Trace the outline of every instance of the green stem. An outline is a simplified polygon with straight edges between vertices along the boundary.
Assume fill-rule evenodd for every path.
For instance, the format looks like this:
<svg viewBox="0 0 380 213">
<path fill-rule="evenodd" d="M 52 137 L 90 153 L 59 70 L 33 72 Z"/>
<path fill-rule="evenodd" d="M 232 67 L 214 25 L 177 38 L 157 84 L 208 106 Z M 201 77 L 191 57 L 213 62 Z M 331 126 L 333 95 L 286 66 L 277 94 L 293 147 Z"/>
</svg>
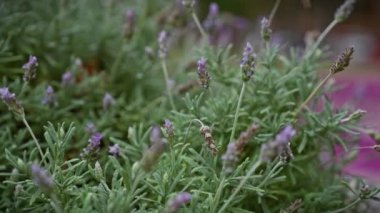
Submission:
<svg viewBox="0 0 380 213">
<path fill-rule="evenodd" d="M 331 213 L 335 213 L 344 212 L 349 209 L 358 204 L 361 200 L 362 199 L 358 198 L 352 202 L 348 205 L 344 207 L 330 212 Z"/>
<path fill-rule="evenodd" d="M 174 111 L 176 111 L 176 108 L 174 103 L 173 98 L 172 92 L 169 84 L 169 80 L 167 67 L 165 59 L 163 59 L 161 60 L 162 64 L 162 67 L 165 80 L 166 87 L 167 91 L 167 93 L 169 100 L 171 106 Z"/>
<path fill-rule="evenodd" d="M 204 30 L 195 12 L 193 10 L 192 15 L 192 16 L 196 25 L 200 32 L 203 38 L 203 39 L 207 39 L 208 37 L 207 33 Z"/>
<path fill-rule="evenodd" d="M 280 160 L 269 172 L 266 176 L 264 180 L 259 184 L 258 188 L 262 187 L 263 186 L 264 186 L 271 176 L 277 169 L 278 168 L 281 166 L 282 166 L 282 162 Z"/>
<path fill-rule="evenodd" d="M 57 213 L 62 213 L 63 211 L 61 206 L 59 200 L 55 194 L 54 193 L 51 197 L 51 201 L 52 200 L 51 204 Z"/>
<path fill-rule="evenodd" d="M 330 72 L 317 86 L 311 93 L 307 98 L 300 106 L 296 111 L 295 113 L 295 117 L 297 116 L 308 103 L 315 95 L 319 90 L 326 82 L 329 78 L 333 76 L 333 73 Z"/>
<path fill-rule="evenodd" d="M 225 176 L 223 175 L 220 182 L 217 190 L 215 196 L 213 204 L 211 211 L 213 213 L 214 213 L 218 210 L 217 209 L 219 202 L 221 196 L 223 191 L 225 180 Z"/>
<path fill-rule="evenodd" d="M 276 13 L 278 9 L 281 2 L 281 0 L 277 0 L 270 14 L 268 21 L 269 21 L 269 24 L 270 26 Z"/>
<path fill-rule="evenodd" d="M 247 181 L 249 178 L 256 170 L 261 164 L 261 160 L 258 160 L 251 168 L 245 176 L 241 181 L 240 183 L 233 193 L 219 210 L 218 212 L 221 213 L 225 212 L 224 210 L 226 209 L 235 197 L 239 192 L 240 190 Z"/>
<path fill-rule="evenodd" d="M 338 21 L 334 19 L 326 28 L 320 35 L 317 40 L 313 45 L 310 50 L 309 50 L 305 56 L 305 59 L 307 59 L 313 55 L 313 54 L 320 44 L 324 39 L 329 32 L 339 23 Z"/>
<path fill-rule="evenodd" d="M 229 142 L 231 142 L 234 138 L 235 133 L 236 129 L 237 122 L 239 115 L 239 113 L 243 97 L 245 90 L 245 83 L 244 81 L 240 92 L 240 93 L 238 102 L 234 118 L 233 126 Z"/>
<path fill-rule="evenodd" d="M 19 93 L 19 97 L 23 97 L 22 96 L 27 86 L 28 82 L 26 81 L 24 81 L 24 82 L 21 89 Z"/>
<path fill-rule="evenodd" d="M 37 149 L 38 149 L 41 156 L 41 158 L 44 162 L 46 166 L 47 164 L 47 163 L 44 156 L 43 152 L 37 139 L 28 123 L 26 119 L 25 120 L 25 116 L 23 116 L 22 119 L 23 122 L 27 128 L 32 137 L 34 142 L 37 147 Z"/>
</svg>

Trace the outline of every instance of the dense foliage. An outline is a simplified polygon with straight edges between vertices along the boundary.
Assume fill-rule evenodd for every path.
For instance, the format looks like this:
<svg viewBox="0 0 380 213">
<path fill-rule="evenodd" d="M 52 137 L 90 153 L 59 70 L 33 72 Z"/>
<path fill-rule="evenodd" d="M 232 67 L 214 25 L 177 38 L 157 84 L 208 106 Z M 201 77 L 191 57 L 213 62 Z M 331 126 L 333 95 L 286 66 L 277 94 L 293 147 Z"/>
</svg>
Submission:
<svg viewBox="0 0 380 213">
<path fill-rule="evenodd" d="M 284 44 L 274 44 L 271 40 L 271 23 L 280 0 L 269 17 L 262 20 L 258 39 L 252 44 L 220 39 L 226 19 L 220 18 L 216 3 L 211 5 L 209 15 L 200 21 L 193 1 L 127 1 L 109 0 L 53 1 L 4 0 L 0 2 L 0 54 L 1 98 L 4 103 L 0 104 L 0 181 L 0 210 L 7 212 L 176 212 L 224 212 L 313 212 L 340 211 L 357 207 L 357 202 L 373 197 L 379 190 L 375 188 L 354 188 L 341 174 L 341 168 L 356 156 L 352 147 L 355 143 L 356 123 L 362 112 L 349 109 L 334 109 L 327 95 L 335 86 L 328 80 L 349 65 L 354 49 L 347 49 L 337 60 L 324 80 L 320 82 L 317 70 L 326 69 L 326 51 L 319 47 L 325 35 L 333 26 L 346 19 L 352 9 L 353 1 L 348 0 L 336 13 L 333 23 L 304 49 L 289 48 Z M 334 159 L 335 146 L 344 147 L 348 154 L 338 161 Z M 319 158 L 326 151 L 331 160 Z"/>
</svg>

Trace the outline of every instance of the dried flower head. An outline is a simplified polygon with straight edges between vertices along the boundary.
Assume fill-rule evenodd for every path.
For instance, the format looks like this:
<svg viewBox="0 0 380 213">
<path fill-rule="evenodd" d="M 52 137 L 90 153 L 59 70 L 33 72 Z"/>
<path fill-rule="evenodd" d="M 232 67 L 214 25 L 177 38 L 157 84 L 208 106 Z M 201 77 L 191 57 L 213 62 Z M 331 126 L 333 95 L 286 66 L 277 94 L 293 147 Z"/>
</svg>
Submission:
<svg viewBox="0 0 380 213">
<path fill-rule="evenodd" d="M 165 118 L 163 128 L 165 129 L 166 133 L 169 138 L 173 138 L 174 136 L 174 128 L 173 124 L 170 120 L 166 119 Z"/>
<path fill-rule="evenodd" d="M 182 206 L 190 202 L 192 197 L 190 193 L 184 192 L 182 192 L 180 193 L 170 200 L 168 201 L 166 211 L 164 212 L 169 213 L 178 213 L 180 210 L 181 206 Z"/>
<path fill-rule="evenodd" d="M 73 85 L 75 82 L 74 76 L 73 72 L 69 71 L 65 72 L 62 76 L 62 85 L 63 87 L 67 87 Z"/>
<path fill-rule="evenodd" d="M 243 152 L 245 146 L 251 138 L 257 131 L 259 127 L 255 124 L 252 124 L 247 130 L 241 133 L 239 138 L 236 142 L 232 142 L 228 144 L 226 153 L 222 156 L 223 166 L 223 171 L 228 174 L 229 173 L 233 172 L 239 160 L 239 159 Z"/>
<path fill-rule="evenodd" d="M 3 102 L 9 107 L 7 108 L 17 116 L 15 117 L 22 118 L 24 115 L 24 110 L 20 103 L 16 100 L 15 94 L 10 92 L 8 87 L 4 87 L 0 88 L 0 97 Z"/>
<path fill-rule="evenodd" d="M 117 157 L 120 156 L 120 146 L 117 144 L 115 144 L 109 147 L 109 153 L 112 155 Z"/>
<path fill-rule="evenodd" d="M 201 134 L 205 139 L 207 146 L 211 151 L 215 156 L 218 152 L 218 149 L 214 141 L 213 137 L 211 133 L 211 128 L 208 126 L 203 125 L 200 129 L 200 132 Z"/>
<path fill-rule="evenodd" d="M 355 1 L 356 0 L 347 0 L 336 10 L 335 15 L 335 20 L 340 22 L 346 20 L 352 12 L 354 7 Z"/>
<path fill-rule="evenodd" d="M 151 146 L 144 152 L 143 157 L 140 162 L 140 163 L 142 167 L 145 171 L 151 171 L 153 167 L 158 161 L 158 160 L 165 150 L 166 146 L 166 142 L 161 136 L 161 131 L 159 127 L 155 126 L 153 126 L 151 131 L 150 138 Z"/>
<path fill-rule="evenodd" d="M 24 70 L 24 74 L 23 79 L 25 81 L 29 81 L 34 78 L 35 78 L 38 65 L 37 57 L 33 56 L 30 56 L 28 62 L 23 65 L 22 68 Z"/>
<path fill-rule="evenodd" d="M 48 86 L 45 91 L 45 95 L 42 101 L 42 104 L 47 105 L 50 107 L 53 107 L 58 105 L 56 98 L 56 94 L 55 96 L 54 89 L 53 90 L 52 86 L 48 85 Z"/>
<path fill-rule="evenodd" d="M 270 27 L 270 23 L 268 19 L 265 17 L 264 16 L 261 20 L 261 38 L 265 41 L 269 41 L 271 38 L 272 31 Z"/>
<path fill-rule="evenodd" d="M 254 73 L 256 65 L 256 55 L 254 52 L 252 45 L 251 45 L 248 41 L 244 50 L 242 60 L 240 64 L 241 69 L 243 73 L 242 77 L 243 81 L 247 81 L 250 80 Z"/>
<path fill-rule="evenodd" d="M 203 57 L 199 59 L 197 63 L 198 66 L 197 71 L 200 83 L 201 84 L 203 88 L 207 89 L 209 87 L 210 79 L 211 79 L 208 71 L 206 66 L 207 62 L 207 60 Z"/>
<path fill-rule="evenodd" d="M 112 105 L 114 105 L 115 100 L 113 96 L 110 93 L 106 92 L 103 98 L 103 108 L 104 110 L 108 110 L 110 109 Z"/>
<path fill-rule="evenodd" d="M 52 177 L 48 174 L 48 171 L 47 171 L 41 167 L 35 164 L 34 163 L 31 167 L 31 171 L 32 179 L 35 185 L 37 185 L 41 190 L 42 191 L 46 193 L 50 193 L 53 191 L 54 187 L 54 181 Z"/>
<path fill-rule="evenodd" d="M 168 51 L 168 33 L 166 31 L 162 31 L 159 33 L 158 40 L 158 44 L 159 48 L 158 53 L 159 58 L 163 59 L 167 57 Z"/>
<path fill-rule="evenodd" d="M 352 47 L 350 47 L 346 49 L 342 55 L 340 55 L 335 63 L 331 66 L 330 71 L 333 74 L 335 74 L 342 71 L 349 66 L 350 61 L 351 61 L 354 50 L 354 48 Z"/>
<path fill-rule="evenodd" d="M 274 155 L 280 155 L 281 160 L 284 161 L 288 161 L 288 160 L 293 158 L 293 156 L 292 152 L 290 148 L 290 142 L 292 138 L 296 135 L 296 132 L 291 125 L 287 125 L 275 138 L 274 140 L 268 143 L 262 145 L 261 150 L 261 160 L 264 161 L 270 161 Z"/>
<path fill-rule="evenodd" d="M 245 146 L 248 142 L 253 136 L 257 131 L 259 128 L 259 126 L 254 123 L 247 129 L 247 130 L 241 133 L 237 141 L 237 142 L 236 146 L 239 153 L 242 153 L 244 149 Z"/>
<path fill-rule="evenodd" d="M 125 12 L 124 28 L 124 37 L 127 39 L 131 39 L 134 33 L 135 28 L 135 24 L 136 18 L 135 11 L 131 9 L 130 9 Z"/>
</svg>

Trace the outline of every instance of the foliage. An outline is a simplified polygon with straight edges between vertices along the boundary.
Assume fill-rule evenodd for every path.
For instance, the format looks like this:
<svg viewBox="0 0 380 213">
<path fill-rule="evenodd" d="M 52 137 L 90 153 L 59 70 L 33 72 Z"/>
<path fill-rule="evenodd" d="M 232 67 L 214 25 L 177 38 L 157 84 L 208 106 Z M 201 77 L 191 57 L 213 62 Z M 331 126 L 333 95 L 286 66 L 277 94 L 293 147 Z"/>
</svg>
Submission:
<svg viewBox="0 0 380 213">
<path fill-rule="evenodd" d="M 9 87 L 25 110 L 26 125 L 10 113 L 5 104 L 0 104 L 0 145 L 2 151 L 0 155 L 0 209 L 5 212 L 33 211 L 38 212 L 170 212 L 168 205 L 174 205 L 178 192 L 191 193 L 191 201 L 180 209 L 187 212 L 291 212 L 288 207 L 299 198 L 303 203 L 297 210 L 301 212 L 324 212 L 354 207 L 358 202 L 376 196 L 378 189 L 351 189 L 340 174 L 341 168 L 352 159 L 333 162 L 326 167 L 319 158 L 321 152 L 327 150 L 334 156 L 335 146 L 341 145 L 351 154 L 356 140 L 341 137 L 343 133 L 357 134 L 356 121 L 340 122 L 351 113 L 346 109 L 334 109 L 326 94 L 334 88 L 330 83 L 318 91 L 306 108 L 300 107 L 320 82 L 316 71 L 325 68 L 326 53 L 316 46 L 305 51 L 272 44 L 269 37 L 254 44 L 255 56 L 254 73 L 251 80 L 243 81 L 239 64 L 241 56 L 233 51 L 240 48 L 240 44 L 210 45 L 207 36 L 213 31 L 198 33 L 196 12 L 171 1 L 120 1 L 114 0 L 50 1 L 3 0 L 0 5 L 0 63 L 1 87 Z M 285 162 L 278 153 L 267 161 L 262 161 L 262 146 L 276 140 L 280 132 L 290 123 L 297 132 L 289 144 L 295 158 Z M 222 158 L 229 144 L 241 140 L 238 136 L 253 124 L 260 126 L 252 138 L 248 138 L 231 174 L 225 173 Z M 35 164 L 45 168 L 55 182 L 51 192 L 44 191 L 33 179 L 31 168 Z M 93 133 L 85 128 L 91 122 L 103 136 L 99 149 L 90 158 L 82 155 Z M 22 81 L 22 65 L 31 54 L 38 57 L 37 77 L 29 82 Z M 190 83 L 197 80 L 196 61 L 202 57 L 206 59 L 206 67 L 211 78 L 209 88 Z M 156 54 L 160 45 L 156 39 L 161 30 L 169 31 L 168 57 L 160 57 Z M 127 9 L 133 9 L 136 13 L 132 37 L 123 37 L 125 22 L 131 21 L 123 16 Z M 57 105 L 42 105 L 48 84 L 54 88 Z M 74 75 L 74 82 L 68 86 L 62 83 L 61 75 L 70 70 Z M 156 164 L 146 171 L 140 166 L 147 155 Z M 165 143 L 167 147 L 162 156 L 148 155 L 159 149 L 157 141 Z M 108 148 L 117 143 L 121 150 L 119 155 L 109 155 Z M 174 135 L 167 134 L 167 127 L 163 126 L 165 118 L 173 123 Z M 107 92 L 115 98 L 104 108 L 103 98 Z M 348 199 L 348 187 L 358 195 L 352 201 Z M 201 126 L 211 128 L 210 136 L 200 130 Z M 211 144 L 217 145 L 218 153 L 214 154 L 209 150 Z M 44 157 L 40 156 L 35 142 L 41 145 Z M 161 126 L 161 131 L 154 136 L 155 125 Z M 187 83 L 188 91 L 178 90 Z M 172 95 L 175 108 L 168 103 Z M 31 132 L 35 134 L 38 142 L 31 137 Z M 164 78 L 162 68 L 169 78 Z"/>
</svg>

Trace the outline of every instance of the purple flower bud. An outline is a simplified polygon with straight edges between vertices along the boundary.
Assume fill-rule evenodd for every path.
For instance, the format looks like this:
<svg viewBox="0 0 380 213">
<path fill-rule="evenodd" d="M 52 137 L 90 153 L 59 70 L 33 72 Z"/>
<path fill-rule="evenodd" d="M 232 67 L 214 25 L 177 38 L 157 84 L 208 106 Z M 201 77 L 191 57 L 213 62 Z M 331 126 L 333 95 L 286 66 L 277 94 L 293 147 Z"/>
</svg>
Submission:
<svg viewBox="0 0 380 213">
<path fill-rule="evenodd" d="M 254 73 L 256 65 L 256 54 L 254 53 L 252 45 L 251 45 L 248 41 L 244 50 L 242 60 L 240 64 L 241 69 L 243 73 L 242 79 L 243 77 L 243 81 L 247 81 L 250 80 Z"/>
<path fill-rule="evenodd" d="M 237 149 L 236 143 L 229 143 L 227 147 L 227 149 L 226 153 L 222 156 L 223 166 L 223 171 L 227 174 L 228 174 L 234 171 L 235 167 L 238 162 L 239 158 L 239 153 Z"/>
<path fill-rule="evenodd" d="M 51 107 L 56 106 L 57 104 L 56 95 L 55 97 L 54 89 L 49 85 L 45 91 L 45 95 L 42 101 L 42 104 L 47 105 Z"/>
<path fill-rule="evenodd" d="M 0 96 L 3 102 L 4 101 L 6 103 L 15 101 L 16 100 L 15 95 L 15 94 L 10 92 L 9 89 L 10 88 L 4 87 L 2 88 L 0 88 Z"/>
<path fill-rule="evenodd" d="M 220 25 L 220 23 L 218 19 L 219 11 L 219 7 L 217 3 L 211 3 L 209 9 L 209 13 L 203 24 L 205 29 L 211 33 L 215 32 L 218 28 Z"/>
<path fill-rule="evenodd" d="M 35 164 L 34 163 L 31 167 L 31 171 L 32 179 L 35 185 L 37 185 L 42 191 L 46 193 L 50 193 L 53 191 L 54 187 L 54 183 L 53 179 L 48 173 L 46 170 Z"/>
<path fill-rule="evenodd" d="M 106 93 L 105 94 L 103 98 L 103 109 L 105 110 L 109 110 L 112 105 L 114 104 L 115 100 L 113 96 L 109 93 L 108 92 Z"/>
<path fill-rule="evenodd" d="M 158 38 L 158 42 L 159 48 L 158 54 L 161 59 L 166 58 L 168 51 L 168 33 L 165 31 L 161 31 L 159 34 Z"/>
<path fill-rule="evenodd" d="M 207 62 L 207 60 L 203 57 L 199 59 L 197 63 L 198 66 L 197 71 L 200 83 L 201 84 L 203 88 L 207 89 L 209 87 L 210 79 L 209 73 L 206 66 Z"/>
<path fill-rule="evenodd" d="M 66 87 L 73 85 L 75 81 L 73 72 L 69 71 L 65 72 L 62 76 L 62 84 L 65 88 Z"/>
<path fill-rule="evenodd" d="M 4 87 L 0 88 L 0 97 L 3 102 L 7 105 L 9 110 L 13 112 L 16 116 L 20 118 L 24 116 L 24 110 L 20 103 L 17 101 L 14 93 L 11 93 L 7 87 Z"/>
<path fill-rule="evenodd" d="M 182 192 L 180 193 L 170 200 L 168 201 L 167 208 L 165 212 L 168 213 L 178 213 L 180 209 L 180 207 L 190 202 L 192 198 L 191 194 L 187 192 Z"/>
<path fill-rule="evenodd" d="M 166 141 L 162 138 L 161 137 L 161 131 L 159 127 L 155 126 L 154 126 L 151 131 L 150 137 L 151 145 L 144 153 L 143 157 L 140 163 L 141 163 L 142 168 L 146 171 L 151 171 L 153 167 L 158 161 L 158 160 L 165 150 L 166 146 Z"/>
<path fill-rule="evenodd" d="M 135 26 L 135 22 L 136 18 L 135 15 L 135 11 L 131 9 L 128 9 L 125 15 L 124 28 L 124 34 L 125 38 L 130 39 L 133 35 Z"/>
<path fill-rule="evenodd" d="M 103 137 L 102 134 L 97 132 L 98 133 L 93 134 L 89 140 L 89 144 L 92 149 L 96 149 L 100 147 L 100 143 Z"/>
<path fill-rule="evenodd" d="M 116 156 L 120 156 L 120 146 L 118 144 L 114 144 L 114 145 L 109 147 L 109 153 L 112 155 L 118 157 Z"/>
<path fill-rule="evenodd" d="M 81 157 L 86 157 L 94 155 L 98 152 L 100 148 L 100 144 L 103 137 L 101 133 L 97 132 L 90 137 L 90 138 L 88 142 L 90 142 L 89 143 L 85 149 L 84 147 L 82 154 L 81 152 Z"/>
<path fill-rule="evenodd" d="M 214 2 L 210 4 L 209 11 L 209 16 L 216 17 L 218 16 L 219 12 L 219 7 L 217 3 Z"/>
<path fill-rule="evenodd" d="M 166 133 L 170 139 L 171 138 L 174 137 L 174 128 L 173 124 L 170 120 L 166 119 L 164 120 L 164 124 L 163 126 L 166 132 Z"/>
<path fill-rule="evenodd" d="M 264 41 L 269 41 L 271 37 L 271 34 L 272 32 L 270 28 L 270 24 L 269 20 L 265 17 L 264 16 L 261 20 L 261 36 Z"/>
<path fill-rule="evenodd" d="M 276 137 L 275 140 L 276 144 L 281 145 L 287 144 L 296 134 L 296 129 L 295 131 L 291 125 L 287 125 Z"/>
<path fill-rule="evenodd" d="M 38 65 L 37 57 L 33 56 L 30 56 L 29 59 L 29 61 L 22 66 L 23 71 L 24 69 L 24 73 L 23 80 L 25 81 L 29 81 L 34 78 L 35 78 Z"/>
<path fill-rule="evenodd" d="M 270 160 L 275 154 L 280 155 L 281 159 L 285 159 L 286 160 L 290 158 L 294 158 L 290 148 L 290 142 L 292 138 L 296 135 L 296 131 L 291 125 L 287 125 L 275 138 L 274 140 L 269 143 L 263 144 L 261 148 L 261 160 L 264 161 L 270 161 Z"/>
</svg>

